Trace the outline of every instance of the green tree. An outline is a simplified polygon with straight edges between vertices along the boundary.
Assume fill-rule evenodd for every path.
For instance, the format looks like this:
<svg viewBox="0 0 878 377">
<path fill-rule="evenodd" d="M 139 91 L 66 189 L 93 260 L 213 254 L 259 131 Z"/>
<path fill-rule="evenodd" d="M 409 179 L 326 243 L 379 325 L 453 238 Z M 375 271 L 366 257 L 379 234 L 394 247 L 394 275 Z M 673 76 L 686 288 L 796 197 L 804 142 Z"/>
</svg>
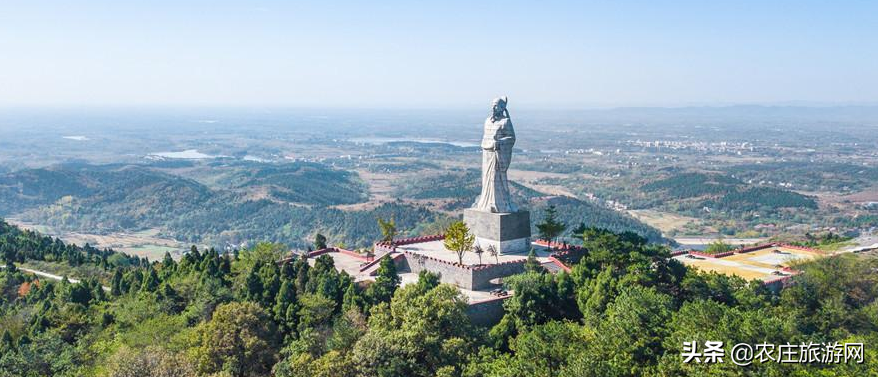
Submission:
<svg viewBox="0 0 878 377">
<path fill-rule="evenodd" d="M 395 263 L 389 255 L 383 257 L 380 262 L 375 281 L 367 288 L 367 295 L 372 305 L 382 302 L 389 302 L 397 288 L 401 284 L 401 279 L 398 274 Z"/>
<path fill-rule="evenodd" d="M 315 237 L 314 246 L 316 250 L 319 250 L 327 248 L 327 238 L 323 235 L 319 233 L 317 233 Z"/>
<path fill-rule="evenodd" d="M 470 231 L 466 224 L 462 221 L 456 221 L 449 226 L 445 233 L 444 246 L 447 249 L 454 252 L 459 257 L 459 264 L 463 265 L 463 256 L 465 252 L 471 249 L 475 240 L 475 236 Z"/>
<path fill-rule="evenodd" d="M 274 319 L 283 327 L 288 330 L 296 328 L 296 323 L 297 301 L 295 283 L 289 280 L 284 280 L 277 295 L 275 304 L 273 308 Z"/>
<path fill-rule="evenodd" d="M 200 325 L 193 334 L 197 337 L 197 346 L 192 351 L 197 363 L 199 372 L 206 374 L 224 372 L 234 376 L 258 376 L 267 375 L 277 358 L 277 339 L 273 321 L 269 317 L 257 304 L 250 302 L 233 302 L 218 306 L 214 312 L 211 320 Z"/>
<path fill-rule="evenodd" d="M 545 211 L 544 217 L 542 222 L 537 224 L 538 233 L 541 238 L 549 242 L 549 248 L 551 251 L 551 243 L 555 241 L 555 239 L 563 233 L 567 225 L 557 219 L 557 211 L 554 205 L 549 205 Z"/>
<path fill-rule="evenodd" d="M 524 265 L 526 272 L 532 272 L 543 273 L 547 272 L 546 270 L 536 258 L 536 254 L 534 248 L 531 248 L 529 252 L 526 260 Z"/>
<path fill-rule="evenodd" d="M 245 280 L 244 297 L 249 300 L 257 303 L 262 302 L 264 293 L 263 284 L 258 272 L 262 265 L 261 262 L 257 262 L 250 271 Z"/>
<path fill-rule="evenodd" d="M 112 377 L 162 377 L 195 376 L 195 370 L 184 354 L 174 353 L 160 347 L 152 346 L 142 349 L 136 349 L 126 346 L 122 346 L 111 355 L 107 363 L 107 376 Z"/>
<path fill-rule="evenodd" d="M 727 252 L 733 250 L 733 249 L 729 244 L 725 243 L 722 238 L 717 238 L 715 241 L 710 243 L 705 250 L 706 253 L 711 254 L 717 254 Z"/>
<path fill-rule="evenodd" d="M 123 276 L 120 268 L 116 268 L 112 277 L 111 282 L 111 294 L 114 296 L 118 296 L 122 294 L 122 280 Z"/>
<path fill-rule="evenodd" d="M 392 217 L 387 221 L 379 217 L 377 220 L 380 230 L 382 234 L 382 241 L 390 243 L 392 245 L 397 234 L 397 228 L 394 217 Z"/>
<path fill-rule="evenodd" d="M 354 345 L 351 356 L 358 375 L 365 376 L 433 376 L 438 369 L 449 368 L 457 374 L 461 371 L 455 369 L 463 364 L 466 357 L 472 350 L 471 329 L 466 311 L 466 300 L 455 287 L 443 284 L 423 293 L 418 286 L 413 284 L 402 288 L 396 293 L 389 307 L 385 304 L 378 304 L 369 320 L 368 330 Z"/>
<path fill-rule="evenodd" d="M 143 282 L 141 286 L 141 291 L 146 292 L 155 292 L 159 286 L 161 282 L 154 268 L 153 269 L 151 265 L 148 269 L 147 273 L 144 277 Z"/>
<path fill-rule="evenodd" d="M 300 332 L 318 327 L 329 327 L 331 323 L 330 320 L 336 308 L 336 302 L 320 294 L 306 294 L 301 296 L 299 302 L 300 306 L 299 313 L 299 323 L 298 327 Z"/>
</svg>

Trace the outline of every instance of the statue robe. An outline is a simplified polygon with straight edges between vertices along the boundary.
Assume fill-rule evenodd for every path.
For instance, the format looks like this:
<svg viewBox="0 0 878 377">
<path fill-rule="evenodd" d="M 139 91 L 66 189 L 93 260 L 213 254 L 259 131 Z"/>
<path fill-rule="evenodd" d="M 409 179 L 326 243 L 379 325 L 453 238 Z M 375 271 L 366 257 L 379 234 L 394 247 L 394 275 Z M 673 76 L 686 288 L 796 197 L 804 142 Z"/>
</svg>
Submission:
<svg viewBox="0 0 878 377">
<path fill-rule="evenodd" d="M 473 207 L 483 211 L 495 213 L 507 213 L 516 212 L 517 208 L 512 201 L 509 189 L 507 174 L 515 141 L 515 135 L 511 120 L 507 117 L 495 120 L 489 117 L 485 122 L 483 139 L 481 145 L 483 150 L 482 177 L 482 188 L 480 196 Z"/>
</svg>

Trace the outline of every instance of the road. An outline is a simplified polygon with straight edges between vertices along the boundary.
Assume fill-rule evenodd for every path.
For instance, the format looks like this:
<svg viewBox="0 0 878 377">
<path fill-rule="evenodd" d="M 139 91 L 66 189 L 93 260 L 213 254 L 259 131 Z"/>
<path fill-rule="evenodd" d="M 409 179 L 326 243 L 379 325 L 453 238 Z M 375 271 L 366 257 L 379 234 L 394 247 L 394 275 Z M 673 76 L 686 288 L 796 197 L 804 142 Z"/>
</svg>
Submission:
<svg viewBox="0 0 878 377">
<path fill-rule="evenodd" d="M 33 274 L 39 276 L 56 280 L 61 281 L 64 277 L 52 274 L 47 272 L 16 266 L 16 268 L 22 271 Z M 68 281 L 72 283 L 78 283 L 81 281 L 73 278 L 68 278 Z M 111 289 L 105 286 L 102 286 L 102 289 L 109 292 Z M 6 268 L 6 265 L 0 265 L 0 268 Z"/>
</svg>

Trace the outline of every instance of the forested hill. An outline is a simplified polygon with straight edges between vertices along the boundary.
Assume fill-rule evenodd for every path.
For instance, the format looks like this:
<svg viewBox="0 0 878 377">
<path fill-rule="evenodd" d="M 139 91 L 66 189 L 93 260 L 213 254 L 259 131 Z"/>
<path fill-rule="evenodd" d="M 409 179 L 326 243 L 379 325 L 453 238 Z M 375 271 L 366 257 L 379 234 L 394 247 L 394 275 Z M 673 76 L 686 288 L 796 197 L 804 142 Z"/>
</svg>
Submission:
<svg viewBox="0 0 878 377">
<path fill-rule="evenodd" d="M 489 328 L 477 328 L 468 320 L 466 300 L 454 286 L 439 283 L 439 276 L 422 272 L 417 281 L 403 286 L 390 258 L 382 259 L 375 282 L 355 283 L 347 274 L 337 272 L 330 257 L 323 254 L 310 264 L 301 259 L 278 265 L 287 248 L 265 243 L 229 255 L 194 248 L 178 262 L 168 256 L 161 261 L 132 260 L 111 251 L 76 247 L 0 223 L 0 301 L 0 376 L 100 376 L 355 377 L 378 376 L 447 377 L 601 376 L 866 376 L 878 374 L 877 352 L 867 345 L 877 343 L 878 265 L 874 257 L 849 254 L 819 260 L 800 266 L 804 273 L 793 278 L 794 284 L 776 295 L 757 282 L 689 269 L 669 257 L 668 248 L 649 244 L 637 236 L 591 229 L 571 272 L 554 275 L 531 263 L 524 273 L 503 280 L 515 294 L 503 302 L 503 320 Z M 737 343 L 758 344 L 865 343 L 864 363 L 804 363 L 756 362 L 746 367 L 725 363 L 682 363 L 683 341 L 724 341 L 727 349 Z M 104 274 L 77 283 L 40 279 L 15 267 L 38 261 L 98 269 Z"/>
<path fill-rule="evenodd" d="M 677 174 L 650 182 L 640 186 L 643 191 L 653 194 L 662 195 L 671 200 L 687 200 L 696 202 L 699 206 L 730 211 L 776 210 L 783 208 L 806 208 L 813 209 L 817 208 L 817 203 L 814 198 L 781 188 L 766 186 L 755 186 L 746 184 L 739 179 L 718 174 L 713 174 L 689 172 Z"/>
<path fill-rule="evenodd" d="M 327 236 L 332 244 L 342 243 L 351 247 L 365 247 L 381 237 L 375 218 L 395 219 L 402 236 L 415 235 L 423 230 L 440 232 L 449 215 L 432 210 L 427 206 L 394 201 L 355 210 L 338 210 L 335 205 L 359 203 L 369 199 L 368 189 L 355 172 L 335 169 L 323 164 L 302 162 L 278 164 L 223 162 L 158 161 L 142 165 L 107 165 L 69 164 L 40 169 L 21 170 L 0 175 L 0 216 L 13 216 L 36 224 L 47 225 L 59 230 L 87 233 L 122 232 L 158 229 L 159 235 L 190 243 L 235 247 L 257 241 L 280 242 L 296 248 L 308 248 L 317 232 Z M 443 199 L 448 203 L 444 209 L 451 213 L 460 213 L 478 194 L 478 173 L 474 170 L 402 181 L 396 193 L 399 198 L 423 200 Z M 619 231 L 632 230 L 654 241 L 662 240 L 658 231 L 626 215 L 582 201 L 571 199 L 561 201 L 563 218 L 572 227 L 580 223 Z M 522 207 L 538 211 L 542 208 L 544 194 L 513 182 L 513 193 Z"/>
<path fill-rule="evenodd" d="M 24 220 L 61 229 L 92 233 L 112 231 L 129 231 L 157 228 L 165 235 L 186 241 L 219 245 L 238 244 L 255 240 L 278 241 L 293 246 L 306 247 L 315 232 L 319 231 L 330 237 L 331 241 L 363 246 L 368 245 L 380 236 L 374 218 L 379 215 L 397 219 L 401 230 L 405 231 L 435 220 L 437 215 L 423 208 L 395 203 L 389 203 L 376 209 L 346 212 L 329 208 L 333 205 L 357 203 L 368 199 L 367 189 L 356 174 L 315 163 L 293 163 L 280 165 L 210 163 L 203 165 L 158 163 L 148 165 L 61 165 L 49 168 L 18 171 L 0 176 L 0 216 L 14 215 Z"/>
</svg>

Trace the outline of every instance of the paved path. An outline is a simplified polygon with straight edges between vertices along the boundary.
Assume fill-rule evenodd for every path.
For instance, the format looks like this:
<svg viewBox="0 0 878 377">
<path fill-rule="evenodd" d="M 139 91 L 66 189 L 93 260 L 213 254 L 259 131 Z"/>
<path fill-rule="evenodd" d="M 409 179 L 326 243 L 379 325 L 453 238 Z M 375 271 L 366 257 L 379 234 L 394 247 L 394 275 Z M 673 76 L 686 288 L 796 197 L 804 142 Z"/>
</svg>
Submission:
<svg viewBox="0 0 878 377">
<path fill-rule="evenodd" d="M 63 280 L 63 277 L 42 271 L 35 270 L 27 268 L 16 266 L 16 268 L 22 271 L 33 274 L 39 276 L 48 278 L 60 281 Z M 79 283 L 81 280 L 70 278 L 67 280 L 72 283 Z M 102 289 L 106 291 L 110 291 L 111 289 L 105 286 L 102 286 Z M 0 265 L 0 268 L 5 268 L 7 265 Z"/>
</svg>

